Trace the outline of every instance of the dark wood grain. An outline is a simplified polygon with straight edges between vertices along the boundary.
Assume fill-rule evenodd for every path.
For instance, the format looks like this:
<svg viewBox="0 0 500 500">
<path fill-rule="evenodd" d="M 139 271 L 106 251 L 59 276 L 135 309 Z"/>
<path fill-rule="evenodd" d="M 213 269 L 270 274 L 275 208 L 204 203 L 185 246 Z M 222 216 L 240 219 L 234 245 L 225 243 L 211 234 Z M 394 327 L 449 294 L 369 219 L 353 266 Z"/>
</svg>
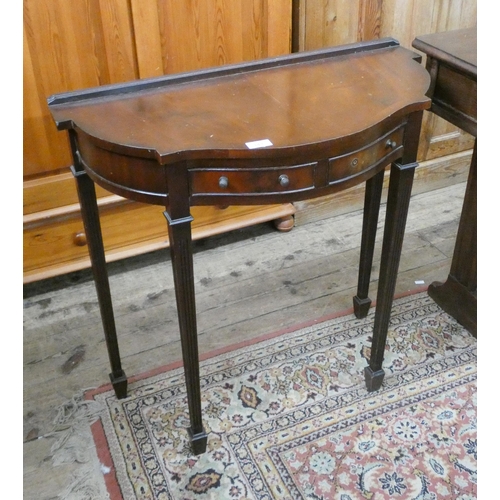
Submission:
<svg viewBox="0 0 500 500">
<path fill-rule="evenodd" d="M 74 157 L 74 165 L 72 169 L 76 182 L 80 201 L 82 218 L 88 242 L 88 249 L 91 259 L 93 276 L 95 280 L 104 333 L 111 369 L 109 376 L 118 398 L 126 397 L 128 383 L 126 375 L 122 367 L 115 322 L 104 250 L 97 202 L 94 184 L 84 169 L 77 154 L 76 135 L 74 131 L 70 131 L 70 139 L 71 147 Z"/>
<path fill-rule="evenodd" d="M 407 112 L 426 108 L 427 99 L 420 92 L 429 85 L 428 76 L 418 71 L 413 59 L 415 54 L 386 42 L 372 42 L 363 50 L 356 44 L 349 51 L 336 49 L 314 52 L 308 55 L 300 54 L 276 59 L 274 65 L 258 63 L 171 79 L 163 78 L 147 83 L 111 87 L 107 98 L 104 90 L 73 95 L 66 105 L 60 104 L 62 97 L 49 99 L 51 109 L 59 128 L 68 128 L 73 122 L 98 146 L 118 153 L 157 159 L 163 165 L 185 160 L 235 157 L 248 158 L 288 156 L 334 141 L 341 137 L 355 135 L 382 122 L 390 116 L 404 116 Z M 267 138 L 274 144 L 270 149 L 249 150 L 245 143 Z M 392 67 L 409 74 L 404 87 L 386 70 Z M 126 98 L 116 98 L 125 92 L 134 92 Z"/>
<path fill-rule="evenodd" d="M 434 282 L 429 287 L 429 295 L 446 311 L 470 331 L 473 335 L 477 335 L 477 32 L 476 28 L 472 28 L 435 34 L 424 35 L 414 39 L 413 46 L 427 54 L 426 66 L 431 77 L 431 84 L 428 94 L 432 99 L 431 111 L 476 137 L 474 149 L 452 263 L 448 279 L 444 282 Z"/>
<path fill-rule="evenodd" d="M 374 246 L 378 223 L 380 205 L 383 186 L 384 175 L 384 171 L 380 171 L 378 174 L 367 180 L 365 189 L 364 210 L 363 225 L 361 247 L 357 292 L 353 299 L 354 312 L 357 318 L 361 318 L 366 317 L 372 302 L 368 295 L 371 272 L 373 262 Z"/>
<path fill-rule="evenodd" d="M 430 100 L 425 94 L 431 81 L 416 54 L 399 46 L 394 40 L 387 39 L 210 70 L 52 97 L 48 104 L 60 129 L 68 129 L 73 140 L 75 161 L 90 179 L 114 193 L 139 201 L 165 205 L 169 229 L 174 279 L 190 419 L 189 432 L 194 453 L 199 454 L 206 450 L 207 438 L 202 422 L 190 207 L 194 205 L 224 205 L 270 204 L 322 196 L 368 181 L 374 194 L 367 197 L 361 254 L 360 279 L 363 298 L 367 298 L 384 168 L 392 164 L 371 358 L 366 380 L 369 390 L 376 390 L 383 381 L 382 363 L 408 208 L 423 110 L 429 108 Z M 99 261 L 103 261 L 102 242 L 97 232 L 90 229 L 85 234 Z M 97 228 L 95 198 L 81 188 L 82 208 L 91 214 Z M 113 317 L 109 288 L 104 278 L 96 282 L 108 304 L 102 319 Z M 269 146 L 253 148 L 247 143 L 261 140 L 270 140 Z"/>
</svg>

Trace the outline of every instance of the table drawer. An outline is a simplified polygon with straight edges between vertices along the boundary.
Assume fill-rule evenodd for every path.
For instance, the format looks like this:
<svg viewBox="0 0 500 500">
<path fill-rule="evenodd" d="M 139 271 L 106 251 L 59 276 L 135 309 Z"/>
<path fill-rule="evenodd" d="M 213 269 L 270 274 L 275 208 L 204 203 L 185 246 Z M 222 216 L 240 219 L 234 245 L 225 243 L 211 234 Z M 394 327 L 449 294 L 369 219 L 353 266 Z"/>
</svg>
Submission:
<svg viewBox="0 0 500 500">
<path fill-rule="evenodd" d="M 220 195 L 247 195 L 281 193 L 291 193 L 314 188 L 314 171 L 318 162 L 316 162 L 286 167 L 265 167 L 249 169 L 245 168 L 239 169 L 233 168 L 202 168 L 190 170 L 190 180 L 191 192 L 192 196 L 213 194 Z"/>
<path fill-rule="evenodd" d="M 333 184 L 353 177 L 367 170 L 371 167 L 377 165 L 385 159 L 391 157 L 391 162 L 394 157 L 394 151 L 400 151 L 402 155 L 402 145 L 404 128 L 400 127 L 365 147 L 354 152 L 329 159 L 329 184 Z"/>
</svg>

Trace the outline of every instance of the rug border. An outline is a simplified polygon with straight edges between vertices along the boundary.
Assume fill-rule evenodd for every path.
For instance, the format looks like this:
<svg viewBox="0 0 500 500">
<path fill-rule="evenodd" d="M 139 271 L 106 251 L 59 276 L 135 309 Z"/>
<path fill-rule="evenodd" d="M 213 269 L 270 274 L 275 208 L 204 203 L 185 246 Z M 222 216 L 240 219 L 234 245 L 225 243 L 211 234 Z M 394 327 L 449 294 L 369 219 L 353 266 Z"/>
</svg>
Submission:
<svg viewBox="0 0 500 500">
<path fill-rule="evenodd" d="M 258 337 L 225 346 L 200 355 L 200 361 L 204 361 L 226 353 L 278 337 L 282 335 L 338 318 L 352 314 L 354 309 L 352 307 L 344 310 L 329 314 L 262 335 Z M 116 471 L 102 423 L 100 418 L 91 425 L 91 430 L 98 458 L 101 464 L 110 469 L 104 476 L 104 481 L 111 500 L 119 500 L 124 499 L 116 475 Z M 131 377 L 127 381 L 131 383 L 151 377 L 182 367 L 182 360 L 178 360 Z M 84 400 L 93 400 L 95 395 L 103 393 L 113 389 L 112 384 L 108 383 L 97 388 L 87 390 L 84 395 Z M 402 293 L 395 296 L 394 300 L 428 291 L 428 284 Z M 373 301 L 370 309 L 375 307 L 377 301 Z"/>
</svg>

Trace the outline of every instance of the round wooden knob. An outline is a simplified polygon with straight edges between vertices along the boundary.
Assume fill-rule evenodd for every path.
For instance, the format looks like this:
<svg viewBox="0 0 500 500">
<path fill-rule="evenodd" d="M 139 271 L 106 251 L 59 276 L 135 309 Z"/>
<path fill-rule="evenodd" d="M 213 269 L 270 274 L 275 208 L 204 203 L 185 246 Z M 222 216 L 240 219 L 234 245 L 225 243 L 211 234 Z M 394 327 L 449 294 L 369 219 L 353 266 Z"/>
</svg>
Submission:
<svg viewBox="0 0 500 500">
<path fill-rule="evenodd" d="M 84 246 L 88 243 L 87 242 L 86 236 L 84 232 L 78 232 L 74 234 L 73 240 L 75 245 L 78 246 Z"/>
</svg>

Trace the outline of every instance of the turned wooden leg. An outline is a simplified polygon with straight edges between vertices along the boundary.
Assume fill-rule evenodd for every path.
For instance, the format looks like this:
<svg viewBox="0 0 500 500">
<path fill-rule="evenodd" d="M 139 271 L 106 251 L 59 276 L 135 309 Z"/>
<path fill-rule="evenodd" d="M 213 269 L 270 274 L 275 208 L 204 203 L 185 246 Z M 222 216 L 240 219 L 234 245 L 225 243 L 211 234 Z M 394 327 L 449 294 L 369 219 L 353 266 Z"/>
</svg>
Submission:
<svg viewBox="0 0 500 500">
<path fill-rule="evenodd" d="M 374 392 L 380 388 L 384 377 L 382 366 L 396 282 L 412 186 L 416 163 L 404 165 L 392 163 L 391 170 L 381 260 L 380 271 L 374 327 L 369 366 L 365 368 L 365 378 L 367 389 Z"/>
<path fill-rule="evenodd" d="M 169 213 L 165 212 L 168 223 L 169 236 L 179 323 L 186 386 L 190 421 L 189 433 L 193 452 L 197 455 L 206 452 L 207 436 L 204 429 L 202 419 L 199 366 L 195 298 L 191 230 L 192 216 L 176 219 L 172 219 Z"/>
<path fill-rule="evenodd" d="M 109 376 L 117 398 L 121 399 L 127 397 L 127 378 L 122 368 L 117 337 L 113 310 L 103 243 L 94 183 L 83 169 L 75 146 L 72 140 L 72 148 L 74 152 L 74 164 L 72 171 L 77 183 L 77 188 L 81 209 L 81 213 L 84 225 L 91 263 L 102 320 L 106 344 L 111 367 L 111 372 Z"/>
<path fill-rule="evenodd" d="M 291 215 L 290 215 L 274 220 L 274 225 L 277 230 L 281 232 L 288 232 L 292 230 L 294 226 L 294 217 Z"/>
<path fill-rule="evenodd" d="M 353 298 L 354 313 L 357 318 L 364 318 L 368 313 L 371 304 L 371 300 L 368 295 L 374 251 L 383 183 L 385 170 L 382 170 L 374 176 L 366 181 L 364 205 L 363 223 L 357 293 Z"/>
</svg>

